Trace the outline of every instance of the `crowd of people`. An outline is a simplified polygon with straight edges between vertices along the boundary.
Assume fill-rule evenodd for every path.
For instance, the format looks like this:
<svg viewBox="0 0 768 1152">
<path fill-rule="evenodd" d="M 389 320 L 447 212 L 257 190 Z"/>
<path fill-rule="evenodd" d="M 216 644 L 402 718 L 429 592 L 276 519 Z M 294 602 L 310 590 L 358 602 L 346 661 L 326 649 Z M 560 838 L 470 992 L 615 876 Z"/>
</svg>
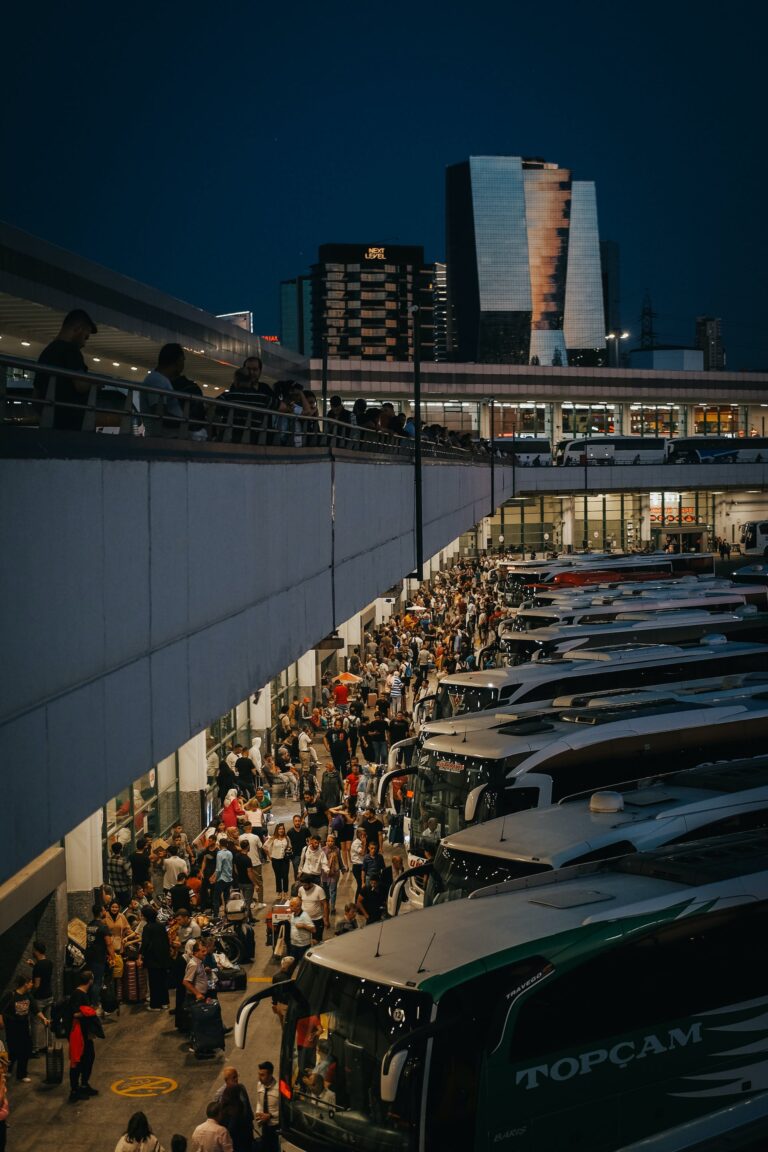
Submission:
<svg viewBox="0 0 768 1152">
<path fill-rule="evenodd" d="M 133 397 L 131 430 L 134 434 L 175 438 L 183 434 L 195 442 L 260 443 L 294 447 L 315 446 L 329 441 L 341 447 L 359 442 L 414 441 L 418 416 L 396 411 L 391 401 L 372 406 L 360 397 L 347 408 L 337 394 L 331 397 L 327 413 L 323 417 L 315 391 L 292 379 L 267 382 L 262 375 L 262 359 L 257 355 L 248 356 L 234 373 L 230 386 L 215 399 L 208 399 L 198 383 L 187 376 L 185 352 L 181 344 L 168 343 L 159 350 L 157 364 L 142 381 L 148 391 L 101 385 L 96 402 L 96 427 L 118 429 L 125 414 L 125 397 L 130 390 Z M 40 369 L 36 374 L 33 387 L 38 404 L 51 407 L 50 426 L 60 430 L 81 431 L 90 389 L 82 350 L 97 327 L 88 313 L 79 308 L 67 314 L 55 339 L 42 352 L 37 362 L 46 368 L 59 368 L 77 375 L 58 376 Z M 435 423 L 421 425 L 422 440 L 442 448 L 486 452 L 488 447 L 474 440 L 470 432 L 459 432 Z"/>
<path fill-rule="evenodd" d="M 91 1080 L 103 1020 L 117 1008 L 131 964 L 140 989 L 134 999 L 151 1011 L 171 1011 L 180 1032 L 189 1032 L 189 1005 L 216 997 L 216 938 L 205 926 L 225 921 L 233 898 L 244 905 L 246 925 L 261 919 L 268 890 L 275 906 L 266 914 L 277 971 L 274 976 L 273 1010 L 282 1023 L 288 1002 L 279 985 L 292 978 L 305 952 L 329 934 L 343 935 L 385 918 L 388 892 L 405 868 L 401 846 L 405 776 L 394 779 L 389 816 L 376 806 L 376 785 L 392 749 L 413 734 L 413 709 L 433 678 L 474 667 L 478 649 L 491 643 L 501 608 L 495 559 L 464 560 L 420 588 L 404 611 L 370 629 L 349 656 L 345 673 L 325 676 L 314 701 L 297 696 L 280 712 L 271 752 L 262 754 L 262 739 L 255 738 L 250 747 L 235 743 L 209 767 L 220 805 L 215 820 L 196 837 L 176 823 L 165 840 L 140 836 L 131 850 L 117 838 L 110 846 L 106 880 L 87 926 L 71 993 L 64 1006 L 53 1004 L 53 968 L 43 941 L 36 941 L 28 970 L 18 973 L 13 991 L 0 1003 L 0 1019 L 7 1047 L 0 1062 L 0 1152 L 9 1105 L 5 1081 L 11 1067 L 19 1084 L 30 1083 L 29 1058 L 43 1050 L 45 1032 L 57 1010 L 68 1040 L 70 1102 L 79 1103 L 99 1095 Z M 191 1149 L 251 1149 L 253 1125 L 261 1128 L 262 1148 L 277 1147 L 277 1101 L 271 1062 L 261 1063 L 254 1109 L 234 1069 L 225 1070 L 225 1085 L 191 1138 Z M 134 1114 L 118 1148 L 139 1147 L 154 1152 L 163 1150 L 142 1112 Z M 302 1070 L 305 1090 L 319 1095 L 333 1091 L 317 1066 L 322 1054 L 312 1045 Z M 413 746 L 406 744 L 396 752 L 396 763 L 408 767 Z M 275 817 L 276 806 L 297 809 L 284 819 Z M 173 1152 L 184 1147 L 182 1136 L 174 1136 Z"/>
</svg>

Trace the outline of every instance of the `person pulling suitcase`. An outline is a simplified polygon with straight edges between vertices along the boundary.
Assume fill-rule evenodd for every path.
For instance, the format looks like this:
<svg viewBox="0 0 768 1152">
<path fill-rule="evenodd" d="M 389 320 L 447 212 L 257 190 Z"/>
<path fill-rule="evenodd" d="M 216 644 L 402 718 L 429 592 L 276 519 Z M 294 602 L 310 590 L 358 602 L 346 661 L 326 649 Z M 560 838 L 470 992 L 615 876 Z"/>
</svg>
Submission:
<svg viewBox="0 0 768 1152">
<path fill-rule="evenodd" d="M 209 976 L 204 964 L 204 958 L 207 953 L 206 944 L 199 940 L 193 944 L 192 955 L 185 970 L 183 985 L 190 1002 L 189 1014 L 191 1029 L 191 1044 L 189 1050 L 199 1056 L 224 1046 L 224 1037 L 226 1033 L 221 1017 L 221 1010 L 218 1001 L 209 997 Z"/>
</svg>

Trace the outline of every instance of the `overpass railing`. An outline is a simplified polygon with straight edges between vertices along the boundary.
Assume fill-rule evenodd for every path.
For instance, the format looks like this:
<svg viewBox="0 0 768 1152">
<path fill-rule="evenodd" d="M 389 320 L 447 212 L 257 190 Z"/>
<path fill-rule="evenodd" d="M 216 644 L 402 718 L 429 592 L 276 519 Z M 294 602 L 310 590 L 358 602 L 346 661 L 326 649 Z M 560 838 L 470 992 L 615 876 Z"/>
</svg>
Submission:
<svg viewBox="0 0 768 1152">
<path fill-rule="evenodd" d="M 415 438 L 372 427 L 358 427 L 326 416 L 298 413 L 289 407 L 279 409 L 150 386 L 100 374 L 43 365 L 22 358 L 0 355 L 0 428 L 76 432 L 180 441 L 204 450 L 204 445 L 235 445 L 242 449 L 334 449 L 413 460 Z M 422 434 L 421 449 L 424 457 L 476 463 L 489 460 L 489 452 L 481 443 L 466 447 Z"/>
</svg>

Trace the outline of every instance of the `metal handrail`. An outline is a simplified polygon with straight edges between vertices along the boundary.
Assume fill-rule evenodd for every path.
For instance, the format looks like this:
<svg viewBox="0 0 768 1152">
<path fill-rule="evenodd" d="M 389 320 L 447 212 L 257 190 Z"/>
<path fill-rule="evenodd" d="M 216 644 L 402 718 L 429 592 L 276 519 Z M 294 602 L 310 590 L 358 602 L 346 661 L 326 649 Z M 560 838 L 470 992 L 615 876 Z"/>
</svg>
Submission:
<svg viewBox="0 0 768 1152">
<path fill-rule="evenodd" d="M 394 433 L 356 427 L 329 417 L 300 415 L 230 400 L 197 396 L 91 372 L 84 373 L 0 354 L 0 427 L 27 427 L 56 430 L 56 413 L 64 410 L 81 415 L 80 433 L 96 433 L 108 428 L 122 435 L 147 435 L 153 438 L 194 441 L 203 450 L 206 444 L 233 444 L 246 449 L 252 446 L 335 449 L 413 459 L 414 439 Z M 422 450 L 428 458 L 470 462 L 489 461 L 486 451 L 460 448 L 423 439 Z M 56 389 L 59 378 L 82 381 L 89 385 L 82 404 L 56 400 Z M 48 376 L 44 396 L 35 391 L 32 379 L 29 388 L 8 378 L 3 368 L 17 369 L 32 377 Z M 182 415 L 169 410 L 171 399 Z"/>
</svg>

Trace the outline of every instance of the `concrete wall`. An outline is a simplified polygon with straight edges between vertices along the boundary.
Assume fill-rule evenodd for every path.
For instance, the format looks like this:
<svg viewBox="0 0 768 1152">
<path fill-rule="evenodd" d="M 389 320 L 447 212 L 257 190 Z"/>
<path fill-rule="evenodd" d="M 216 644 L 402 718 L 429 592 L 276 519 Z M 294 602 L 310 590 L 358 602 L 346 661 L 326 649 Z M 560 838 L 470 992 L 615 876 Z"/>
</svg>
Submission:
<svg viewBox="0 0 768 1152">
<path fill-rule="evenodd" d="M 109 798 L 283 668 L 413 568 L 413 468 L 405 464 L 312 460 L 286 463 L 72 460 L 0 460 L 0 602 L 3 606 L 3 659 L 0 663 L 0 759 L 4 775 L 5 836 L 0 841 L 0 881 L 70 831 Z M 489 511 L 490 473 L 488 465 L 431 464 L 424 466 L 424 555 L 434 554 Z M 497 503 L 511 494 L 508 469 L 496 468 Z"/>
</svg>

